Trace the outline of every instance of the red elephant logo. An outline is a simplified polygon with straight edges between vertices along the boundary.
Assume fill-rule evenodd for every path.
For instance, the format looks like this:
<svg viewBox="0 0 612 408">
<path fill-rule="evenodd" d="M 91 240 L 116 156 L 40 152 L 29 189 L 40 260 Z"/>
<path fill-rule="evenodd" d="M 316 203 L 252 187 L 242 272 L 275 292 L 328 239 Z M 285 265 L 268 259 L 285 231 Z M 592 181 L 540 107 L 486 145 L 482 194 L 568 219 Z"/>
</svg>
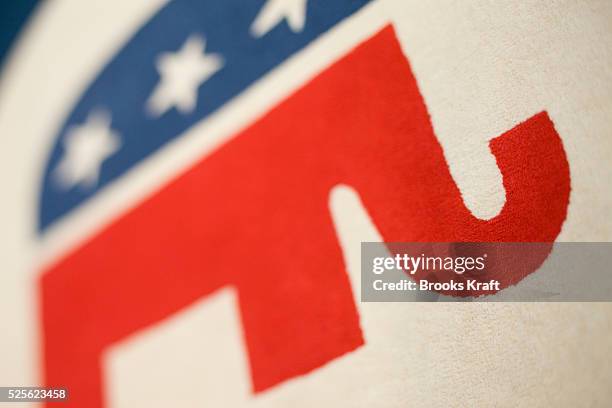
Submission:
<svg viewBox="0 0 612 408">
<path fill-rule="evenodd" d="M 498 216 L 486 221 L 475 218 L 465 206 L 450 173 L 413 74 L 391 27 L 387 27 L 341 59 L 230 141 L 130 210 L 95 236 L 44 271 L 41 281 L 46 383 L 67 386 L 71 393 L 68 406 L 103 407 L 101 353 L 110 345 L 143 328 L 153 324 L 228 284 L 238 289 L 242 325 L 249 357 L 254 392 L 262 391 L 292 377 L 306 373 L 363 344 L 359 318 L 328 207 L 330 189 L 341 183 L 356 189 L 385 242 L 492 242 L 554 242 L 566 217 L 570 188 L 569 166 L 559 136 L 546 112 L 536 115 L 491 141 L 490 147 L 503 176 L 507 202 Z M 525 274 L 504 277 L 503 286 L 517 283 Z"/>
</svg>

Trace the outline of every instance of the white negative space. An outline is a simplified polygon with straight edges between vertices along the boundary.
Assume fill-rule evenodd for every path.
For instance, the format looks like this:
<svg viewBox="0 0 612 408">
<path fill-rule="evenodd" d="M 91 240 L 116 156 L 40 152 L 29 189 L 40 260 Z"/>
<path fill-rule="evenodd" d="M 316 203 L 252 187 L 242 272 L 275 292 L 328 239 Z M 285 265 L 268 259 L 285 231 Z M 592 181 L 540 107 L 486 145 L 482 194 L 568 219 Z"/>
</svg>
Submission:
<svg viewBox="0 0 612 408">
<path fill-rule="evenodd" d="M 226 407 L 234 406 L 246 400 L 250 392 L 250 375 L 245 357 L 242 331 L 235 291 L 229 286 L 199 300 L 148 329 L 143 330 L 112 346 L 103 357 L 105 392 L 110 408 L 128 408 L 141 407 L 154 408 L 179 407 L 183 408 Z"/>
</svg>

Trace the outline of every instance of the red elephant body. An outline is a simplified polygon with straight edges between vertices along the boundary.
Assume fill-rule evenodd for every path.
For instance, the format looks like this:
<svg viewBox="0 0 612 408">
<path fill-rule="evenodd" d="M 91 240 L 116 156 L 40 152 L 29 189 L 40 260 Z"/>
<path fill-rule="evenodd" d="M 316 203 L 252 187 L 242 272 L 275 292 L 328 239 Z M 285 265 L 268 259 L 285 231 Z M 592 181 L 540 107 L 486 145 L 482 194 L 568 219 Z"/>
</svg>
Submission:
<svg viewBox="0 0 612 408">
<path fill-rule="evenodd" d="M 352 51 L 234 138 L 130 210 L 91 239 L 46 269 L 41 280 L 46 384 L 67 386 L 72 393 L 67 405 L 93 408 L 103 406 L 101 354 L 106 347 L 172 314 L 224 286 L 231 285 L 237 289 L 254 390 L 261 391 L 291 377 L 308 372 L 363 344 L 358 314 L 328 206 L 330 190 L 340 183 L 355 188 L 385 242 L 452 242 L 459 241 L 552 242 L 557 238 L 566 215 L 570 189 L 569 168 L 560 138 L 546 113 L 540 113 L 491 141 L 490 146 L 503 177 L 507 200 L 500 214 L 490 220 L 479 220 L 467 209 L 452 178 L 415 79 L 390 26 Z M 516 283 L 523 275 L 504 277 L 503 286 Z"/>
</svg>

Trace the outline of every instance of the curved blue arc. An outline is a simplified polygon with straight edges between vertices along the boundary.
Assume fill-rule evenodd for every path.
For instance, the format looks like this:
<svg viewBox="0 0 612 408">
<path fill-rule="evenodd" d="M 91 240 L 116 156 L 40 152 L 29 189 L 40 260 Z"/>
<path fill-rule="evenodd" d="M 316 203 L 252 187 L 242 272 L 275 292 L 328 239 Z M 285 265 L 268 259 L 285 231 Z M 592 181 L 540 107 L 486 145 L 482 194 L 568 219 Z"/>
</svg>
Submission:
<svg viewBox="0 0 612 408">
<path fill-rule="evenodd" d="M 250 32 L 250 27 L 266 1 L 261 0 L 174 0 L 164 7 L 142 28 L 107 65 L 82 96 L 58 133 L 44 172 L 40 200 L 38 229 L 40 234 L 61 217 L 92 197 L 100 190 L 138 163 L 224 104 L 272 69 L 336 24 L 365 5 L 371 0 L 308 0 L 305 26 L 301 32 L 293 32 L 285 20 L 257 39 Z M 195 33 L 206 39 L 206 53 L 222 55 L 224 66 L 199 86 L 196 110 L 186 114 L 172 108 L 157 118 L 146 111 L 146 102 L 160 79 L 154 62 L 161 53 L 178 51 L 188 38 Z M 103 162 L 96 186 L 86 189 L 76 186 L 65 189 L 59 188 L 52 175 L 64 153 L 63 138 L 72 126 L 84 123 L 91 111 L 104 110 L 110 114 L 112 130 L 121 135 L 121 148 Z"/>
</svg>

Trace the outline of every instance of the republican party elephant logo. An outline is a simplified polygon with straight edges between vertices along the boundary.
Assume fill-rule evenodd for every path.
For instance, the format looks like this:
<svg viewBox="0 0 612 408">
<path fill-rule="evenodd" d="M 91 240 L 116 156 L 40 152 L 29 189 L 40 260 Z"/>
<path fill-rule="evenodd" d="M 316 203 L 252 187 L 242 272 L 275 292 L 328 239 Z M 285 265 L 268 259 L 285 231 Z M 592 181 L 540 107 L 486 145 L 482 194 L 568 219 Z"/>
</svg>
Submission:
<svg viewBox="0 0 612 408">
<path fill-rule="evenodd" d="M 157 322 L 228 284 L 236 288 L 254 392 L 259 392 L 295 376 L 304 374 L 364 344 L 357 309 L 328 207 L 330 190 L 341 184 L 355 189 L 377 228 L 386 242 L 554 242 L 565 220 L 570 190 L 569 167 L 561 141 L 547 112 L 539 113 L 493 139 L 489 145 L 502 175 L 507 200 L 499 215 L 487 221 L 476 218 L 465 206 L 447 164 L 416 81 L 391 26 L 387 27 L 343 57 L 247 128 L 115 220 L 43 271 L 41 281 L 45 383 L 64 386 L 71 390 L 68 406 L 101 407 L 104 403 L 100 356 L 107 347 L 131 334 Z M 533 269 L 499 277 L 504 288 L 517 283 Z M 53 165 L 61 162 L 61 142 L 47 170 L 52 181 Z M 118 127 L 112 114 L 104 124 L 110 129 Z M 43 206 L 62 207 L 51 198 L 43 199 Z M 44 215 L 43 227 L 55 216 Z M 88 110 L 77 108 L 84 119 Z"/>
</svg>

